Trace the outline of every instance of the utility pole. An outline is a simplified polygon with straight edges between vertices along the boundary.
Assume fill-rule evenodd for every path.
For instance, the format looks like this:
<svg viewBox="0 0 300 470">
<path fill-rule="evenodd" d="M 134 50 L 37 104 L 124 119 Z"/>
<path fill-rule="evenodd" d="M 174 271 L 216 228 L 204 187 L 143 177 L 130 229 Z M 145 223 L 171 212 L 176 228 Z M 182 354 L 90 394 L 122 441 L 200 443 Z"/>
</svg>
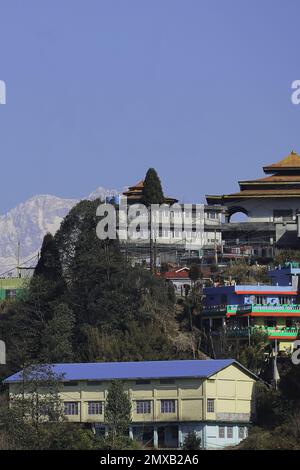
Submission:
<svg viewBox="0 0 300 470">
<path fill-rule="evenodd" d="M 278 346 L 277 341 L 279 340 L 275 339 L 275 343 L 273 353 L 274 353 L 273 366 L 273 378 L 275 383 L 275 387 L 276 391 L 278 387 L 278 382 L 280 378 L 278 371 L 277 364 Z"/>
<path fill-rule="evenodd" d="M 216 228 L 214 231 L 214 245 L 215 259 L 215 263 L 217 271 L 218 271 L 218 260 L 217 245 L 216 232 Z"/>
<path fill-rule="evenodd" d="M 152 216 L 151 203 L 149 207 L 150 221 L 150 272 L 153 273 L 153 233 L 152 220 Z"/>
<path fill-rule="evenodd" d="M 20 264 L 20 241 L 18 241 L 17 248 L 17 277 L 19 278 L 21 277 Z"/>
<path fill-rule="evenodd" d="M 248 317 L 248 344 L 250 347 L 251 343 L 251 340 L 250 333 L 251 335 L 250 330 L 250 315 L 248 315 L 247 319 Z"/>
</svg>

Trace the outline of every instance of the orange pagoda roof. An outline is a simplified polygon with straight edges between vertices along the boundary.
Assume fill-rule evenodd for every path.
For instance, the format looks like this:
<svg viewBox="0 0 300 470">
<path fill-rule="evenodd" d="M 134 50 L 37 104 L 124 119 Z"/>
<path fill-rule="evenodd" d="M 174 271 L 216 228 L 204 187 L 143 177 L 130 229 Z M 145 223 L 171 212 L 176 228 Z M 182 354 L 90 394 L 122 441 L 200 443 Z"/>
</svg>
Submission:
<svg viewBox="0 0 300 470">
<path fill-rule="evenodd" d="M 129 203 L 133 203 L 131 204 L 137 203 L 141 203 L 142 201 L 143 196 L 144 180 L 141 180 L 133 186 L 130 186 L 127 191 L 126 191 L 122 194 L 127 197 L 128 204 Z M 165 203 L 168 204 L 173 204 L 179 201 L 177 199 L 166 196 L 165 197 Z"/>
<path fill-rule="evenodd" d="M 300 157 L 293 149 L 290 154 L 284 158 L 275 163 L 263 167 L 264 172 L 267 173 L 272 173 L 284 171 L 289 170 L 287 171 L 296 170 L 300 171 Z"/>
<path fill-rule="evenodd" d="M 294 150 L 288 156 L 277 162 L 263 167 L 264 173 L 272 175 L 254 180 L 239 181 L 240 191 L 235 193 L 224 195 L 210 195 L 206 196 L 207 202 L 210 204 L 223 203 L 245 199 L 256 198 L 300 198 L 300 157 Z"/>
</svg>

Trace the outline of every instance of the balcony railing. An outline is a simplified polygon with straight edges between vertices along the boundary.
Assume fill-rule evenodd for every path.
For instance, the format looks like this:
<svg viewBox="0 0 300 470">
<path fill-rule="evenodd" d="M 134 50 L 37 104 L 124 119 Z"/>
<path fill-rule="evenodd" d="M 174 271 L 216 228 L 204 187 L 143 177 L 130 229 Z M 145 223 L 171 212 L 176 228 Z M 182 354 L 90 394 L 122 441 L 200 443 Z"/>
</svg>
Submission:
<svg viewBox="0 0 300 470">
<path fill-rule="evenodd" d="M 232 314 L 255 313 L 298 313 L 300 317 L 300 304 L 288 304 L 272 305 L 250 304 L 244 304 L 240 305 L 226 305 L 226 313 Z"/>
<path fill-rule="evenodd" d="M 296 327 L 277 327 L 255 326 L 251 326 L 249 327 L 226 327 L 226 331 L 229 336 L 240 337 L 246 337 L 253 334 L 258 333 L 266 334 L 270 338 L 279 338 L 277 339 L 283 338 L 296 339 L 300 332 L 300 328 Z"/>
</svg>

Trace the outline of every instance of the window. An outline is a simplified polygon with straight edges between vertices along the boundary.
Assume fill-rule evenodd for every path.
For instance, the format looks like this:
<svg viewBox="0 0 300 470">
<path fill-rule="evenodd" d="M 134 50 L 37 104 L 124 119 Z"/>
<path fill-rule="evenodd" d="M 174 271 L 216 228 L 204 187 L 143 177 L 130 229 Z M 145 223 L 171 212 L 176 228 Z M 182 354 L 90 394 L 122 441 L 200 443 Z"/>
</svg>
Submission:
<svg viewBox="0 0 300 470">
<path fill-rule="evenodd" d="M 151 384 L 151 381 L 149 380 L 136 380 L 136 385 L 146 385 Z"/>
<path fill-rule="evenodd" d="M 227 437 L 228 439 L 232 439 L 233 437 L 233 428 L 232 426 L 228 426 L 227 429 Z"/>
<path fill-rule="evenodd" d="M 207 412 L 212 413 L 214 413 L 215 409 L 213 408 L 215 408 L 214 404 L 215 400 L 213 399 L 207 399 Z"/>
<path fill-rule="evenodd" d="M 245 437 L 245 428 L 243 427 L 239 427 L 238 430 L 239 439 L 244 439 Z"/>
<path fill-rule="evenodd" d="M 149 400 L 140 400 L 136 401 L 136 410 L 137 414 L 147 414 L 151 413 L 151 401 Z"/>
<path fill-rule="evenodd" d="M 87 386 L 97 386 L 102 385 L 102 382 L 100 381 L 87 381 Z"/>
<path fill-rule="evenodd" d="M 64 402 L 64 414 L 67 415 L 78 415 L 78 402 Z"/>
<path fill-rule="evenodd" d="M 78 386 L 78 382 L 76 381 L 67 381 L 69 382 L 64 382 L 64 387 L 71 387 Z"/>
<path fill-rule="evenodd" d="M 103 406 L 102 402 L 98 401 L 89 401 L 88 404 L 88 414 L 91 415 L 99 415 L 103 413 Z"/>
<path fill-rule="evenodd" d="M 219 429 L 219 438 L 224 439 L 225 437 L 225 428 L 224 426 L 220 426 Z"/>
<path fill-rule="evenodd" d="M 161 400 L 161 413 L 175 413 L 175 400 Z"/>
<path fill-rule="evenodd" d="M 175 380 L 173 379 L 160 379 L 160 384 L 165 385 L 175 384 Z"/>
</svg>

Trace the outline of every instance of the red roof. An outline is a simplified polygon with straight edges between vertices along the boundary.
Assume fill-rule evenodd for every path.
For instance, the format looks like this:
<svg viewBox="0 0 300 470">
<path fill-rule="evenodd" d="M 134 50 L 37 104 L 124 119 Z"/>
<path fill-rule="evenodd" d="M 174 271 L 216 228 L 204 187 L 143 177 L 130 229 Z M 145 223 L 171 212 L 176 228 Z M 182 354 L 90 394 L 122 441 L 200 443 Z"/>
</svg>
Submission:
<svg viewBox="0 0 300 470">
<path fill-rule="evenodd" d="M 181 267 L 176 269 L 165 272 L 167 273 L 162 274 L 162 278 L 163 277 L 167 279 L 189 279 L 189 268 L 187 267 Z"/>
<path fill-rule="evenodd" d="M 169 271 L 163 275 L 164 278 L 169 279 L 189 279 L 189 276 L 188 272 L 182 271 L 183 272 Z"/>
</svg>

